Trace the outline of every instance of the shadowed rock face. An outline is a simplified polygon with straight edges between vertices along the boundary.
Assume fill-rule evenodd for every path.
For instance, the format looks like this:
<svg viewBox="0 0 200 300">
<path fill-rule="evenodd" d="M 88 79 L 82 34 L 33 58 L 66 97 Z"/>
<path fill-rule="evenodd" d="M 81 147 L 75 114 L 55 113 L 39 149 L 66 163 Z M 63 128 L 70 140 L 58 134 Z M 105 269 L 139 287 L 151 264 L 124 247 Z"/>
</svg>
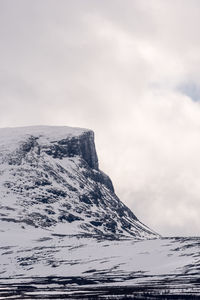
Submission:
<svg viewBox="0 0 200 300">
<path fill-rule="evenodd" d="M 52 156 L 53 158 L 57 158 L 61 159 L 65 157 L 70 157 L 79 156 L 84 160 L 85 160 L 90 168 L 98 170 L 98 160 L 94 142 L 94 133 L 91 131 L 87 131 L 77 137 L 68 138 L 60 140 L 50 145 L 46 151 L 47 154 Z"/>
<path fill-rule="evenodd" d="M 84 132 L 78 136 L 72 136 L 59 140 L 50 141 L 50 143 L 41 146 L 38 141 L 40 137 L 36 135 L 31 135 L 25 140 L 21 144 L 17 150 L 16 148 L 16 156 L 13 155 L 10 157 L 9 164 L 21 164 L 22 158 L 26 156 L 28 152 L 29 152 L 33 149 L 37 150 L 38 155 L 42 149 L 45 153 L 55 158 L 61 159 L 65 157 L 70 157 L 79 156 L 87 162 L 90 168 L 98 170 L 98 160 L 94 142 L 94 133 L 89 130 Z"/>
<path fill-rule="evenodd" d="M 5 222 L 21 224 L 24 228 L 27 226 L 33 226 L 39 228 L 54 230 L 61 224 L 63 234 L 91 234 L 102 237 L 110 237 L 115 238 L 132 236 L 136 238 L 155 238 L 157 235 L 139 221 L 136 217 L 118 198 L 115 194 L 111 179 L 99 169 L 94 140 L 94 133 L 90 130 L 66 127 L 28 127 L 26 128 L 0 129 L 0 161 L 1 167 L 0 180 L 0 189 L 1 193 L 0 206 L 1 211 L 0 220 L 5 226 Z"/>
</svg>

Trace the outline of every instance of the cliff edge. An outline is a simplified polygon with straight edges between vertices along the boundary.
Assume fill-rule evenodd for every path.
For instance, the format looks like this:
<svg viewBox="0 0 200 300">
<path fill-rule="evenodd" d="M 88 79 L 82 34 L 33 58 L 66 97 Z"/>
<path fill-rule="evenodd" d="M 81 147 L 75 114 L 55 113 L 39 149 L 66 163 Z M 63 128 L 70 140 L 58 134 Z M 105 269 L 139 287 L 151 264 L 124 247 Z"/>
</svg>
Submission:
<svg viewBox="0 0 200 300">
<path fill-rule="evenodd" d="M 43 126 L 35 126 L 33 127 L 9 128 L 0 129 L 0 190 L 1 194 L 0 203 L 0 221 L 2 230 L 16 226 L 24 230 L 31 228 L 50 230 L 55 233 L 70 235 L 92 235 L 103 238 L 110 238 L 133 237 L 137 239 L 154 238 L 158 235 L 139 221 L 129 208 L 124 205 L 115 194 L 112 182 L 108 176 L 99 170 L 98 159 L 95 147 L 93 131 L 79 128 Z"/>
</svg>

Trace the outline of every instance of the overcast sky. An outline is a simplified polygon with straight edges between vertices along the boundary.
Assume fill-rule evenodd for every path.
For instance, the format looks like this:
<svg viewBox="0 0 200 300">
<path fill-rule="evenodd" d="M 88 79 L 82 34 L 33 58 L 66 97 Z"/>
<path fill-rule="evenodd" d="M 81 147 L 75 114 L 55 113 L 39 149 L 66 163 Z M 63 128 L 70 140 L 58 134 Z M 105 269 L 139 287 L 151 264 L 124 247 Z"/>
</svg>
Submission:
<svg viewBox="0 0 200 300">
<path fill-rule="evenodd" d="M 97 149 L 101 169 L 108 173 L 112 179 L 117 193 L 121 200 L 130 207 L 139 219 L 163 235 L 200 235 L 200 57 L 200 0 L 53 0 L 0 0 L 0 127 L 34 125 L 64 125 L 90 128 L 95 131 Z"/>
</svg>

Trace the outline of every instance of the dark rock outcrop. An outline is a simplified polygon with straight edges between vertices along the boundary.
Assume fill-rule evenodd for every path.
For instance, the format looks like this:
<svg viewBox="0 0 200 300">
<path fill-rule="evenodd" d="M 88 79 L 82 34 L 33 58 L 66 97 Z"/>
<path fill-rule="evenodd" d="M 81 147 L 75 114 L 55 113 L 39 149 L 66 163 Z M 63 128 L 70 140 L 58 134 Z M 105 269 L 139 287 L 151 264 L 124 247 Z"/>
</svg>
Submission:
<svg viewBox="0 0 200 300">
<path fill-rule="evenodd" d="M 69 157 L 80 156 L 87 163 L 90 168 L 98 170 L 98 160 L 94 142 L 94 134 L 91 130 L 86 132 L 82 132 L 84 133 L 77 137 L 75 137 L 67 138 L 53 142 L 49 145 L 45 151 L 46 153 L 54 158 L 58 158 L 61 159 L 65 157 Z"/>
<path fill-rule="evenodd" d="M 55 230 L 59 224 L 65 224 L 64 232 L 68 234 L 91 234 L 103 237 L 110 236 L 114 238 L 124 237 L 147 238 L 157 237 L 157 235 L 139 221 L 136 217 L 118 198 L 115 194 L 111 179 L 105 174 L 99 170 L 98 161 L 94 140 L 94 133 L 90 130 L 65 127 L 30 127 L 26 128 L 1 129 L 0 134 L 1 194 L 0 202 L 2 215 L 0 217 L 0 222 L 10 222 L 33 226 L 39 228 L 48 228 L 51 230 Z"/>
</svg>

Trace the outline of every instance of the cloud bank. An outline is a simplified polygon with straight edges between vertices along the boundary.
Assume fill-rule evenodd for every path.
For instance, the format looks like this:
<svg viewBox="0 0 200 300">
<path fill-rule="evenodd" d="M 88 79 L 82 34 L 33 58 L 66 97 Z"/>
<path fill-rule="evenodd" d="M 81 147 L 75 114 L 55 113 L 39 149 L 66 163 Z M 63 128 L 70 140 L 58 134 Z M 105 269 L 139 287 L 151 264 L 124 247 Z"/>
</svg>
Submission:
<svg viewBox="0 0 200 300">
<path fill-rule="evenodd" d="M 0 127 L 43 124 L 56 125 L 65 125 L 92 128 L 96 134 L 96 144 L 102 169 L 108 173 L 113 180 L 117 193 L 142 221 L 163 235 L 199 235 L 200 221 L 198 214 L 200 210 L 200 46 L 199 30 L 200 26 L 200 4 L 198 0 L 156 0 L 128 0 L 124 1 L 114 0 L 71 0 L 67 1 L 63 0 L 0 0 L 0 123 Z"/>
</svg>

